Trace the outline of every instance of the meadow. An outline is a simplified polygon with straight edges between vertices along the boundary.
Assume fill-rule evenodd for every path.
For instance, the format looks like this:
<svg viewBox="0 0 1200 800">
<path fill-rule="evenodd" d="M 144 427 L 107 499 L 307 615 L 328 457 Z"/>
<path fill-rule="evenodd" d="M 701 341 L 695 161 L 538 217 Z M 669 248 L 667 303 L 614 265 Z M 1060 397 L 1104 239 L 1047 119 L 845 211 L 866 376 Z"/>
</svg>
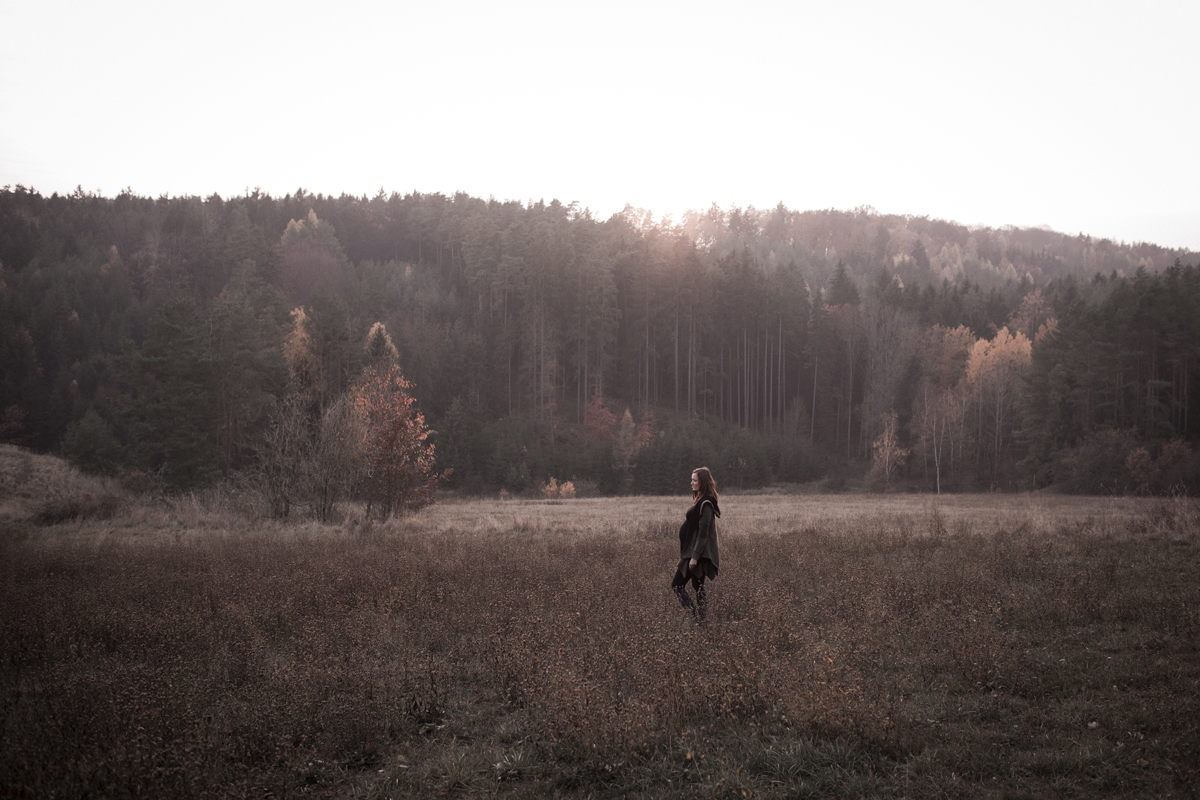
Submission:
<svg viewBox="0 0 1200 800">
<path fill-rule="evenodd" d="M 350 508 L 338 524 L 255 520 L 252 499 L 229 492 L 146 501 L 68 471 L 58 462 L 5 448 L 0 454 L 0 720 L 0 793 L 7 797 L 415 797 L 493 794 L 509 797 L 1195 797 L 1200 759 L 1200 512 L 1195 499 L 1072 498 L 1036 495 L 898 496 L 769 492 L 722 495 L 722 573 L 711 587 L 709 619 L 699 626 L 669 593 L 685 496 L 546 501 L 448 498 L 416 514 L 377 524 Z"/>
</svg>

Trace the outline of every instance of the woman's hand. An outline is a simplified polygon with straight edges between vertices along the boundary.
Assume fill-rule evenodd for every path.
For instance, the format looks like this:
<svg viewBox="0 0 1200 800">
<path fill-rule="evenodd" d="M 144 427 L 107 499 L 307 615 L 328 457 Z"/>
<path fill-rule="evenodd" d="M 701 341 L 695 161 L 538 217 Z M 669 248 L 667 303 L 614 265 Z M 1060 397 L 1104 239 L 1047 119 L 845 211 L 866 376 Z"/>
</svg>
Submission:
<svg viewBox="0 0 1200 800">
<path fill-rule="evenodd" d="M 693 568 L 697 566 L 698 562 L 696 558 L 691 558 L 689 564 L 689 568 Z"/>
</svg>

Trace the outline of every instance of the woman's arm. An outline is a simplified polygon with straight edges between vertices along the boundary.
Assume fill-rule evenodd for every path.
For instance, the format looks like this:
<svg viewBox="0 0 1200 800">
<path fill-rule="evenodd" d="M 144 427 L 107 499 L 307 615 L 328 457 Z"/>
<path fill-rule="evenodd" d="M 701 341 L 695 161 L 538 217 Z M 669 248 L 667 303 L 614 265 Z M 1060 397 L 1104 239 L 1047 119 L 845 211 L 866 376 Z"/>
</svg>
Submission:
<svg viewBox="0 0 1200 800">
<path fill-rule="evenodd" d="M 707 544 L 714 525 L 714 511 L 711 503 L 704 503 L 701 511 L 698 529 L 693 541 L 690 565 L 694 567 L 698 560 L 706 551 Z"/>
</svg>

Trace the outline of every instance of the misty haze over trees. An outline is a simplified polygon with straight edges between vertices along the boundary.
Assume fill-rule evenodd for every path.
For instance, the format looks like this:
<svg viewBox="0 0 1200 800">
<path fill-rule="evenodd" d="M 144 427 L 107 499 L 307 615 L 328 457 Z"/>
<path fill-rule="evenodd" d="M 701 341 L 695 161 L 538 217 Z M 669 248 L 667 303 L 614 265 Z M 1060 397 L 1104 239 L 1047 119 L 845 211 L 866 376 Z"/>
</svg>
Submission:
<svg viewBox="0 0 1200 800">
<path fill-rule="evenodd" d="M 175 490 L 199 488 L 230 476 L 265 474 L 288 453 L 280 431 L 307 438 L 310 453 L 369 374 L 393 364 L 431 429 L 438 469 L 463 491 L 530 491 L 556 478 L 583 492 L 679 493 L 691 468 L 707 463 L 728 487 L 754 487 L 777 481 L 948 491 L 1046 487 L 1081 492 L 1163 492 L 1200 489 L 1200 417 L 1189 398 L 1200 377 L 1200 278 L 1194 253 L 1031 229 L 988 229 L 859 209 L 849 212 L 710 208 L 667 223 L 634 209 L 602 221 L 575 205 L 486 201 L 465 195 L 271 196 L 162 198 L 41 195 L 20 187 L 0 191 L 0 440 L 65 455 L 81 467 Z"/>
</svg>

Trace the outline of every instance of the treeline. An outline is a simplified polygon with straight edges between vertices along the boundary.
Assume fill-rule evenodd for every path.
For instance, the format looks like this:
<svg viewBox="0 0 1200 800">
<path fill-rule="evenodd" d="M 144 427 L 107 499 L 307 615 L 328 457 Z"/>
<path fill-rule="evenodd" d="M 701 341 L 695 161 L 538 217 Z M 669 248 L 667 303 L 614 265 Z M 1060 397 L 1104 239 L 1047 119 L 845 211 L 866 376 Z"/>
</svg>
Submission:
<svg viewBox="0 0 1200 800">
<path fill-rule="evenodd" d="M 705 462 L 735 487 L 824 478 L 831 487 L 865 476 L 872 484 L 960 490 L 1058 485 L 1075 491 L 1161 491 L 1196 485 L 1195 445 L 1200 429 L 1188 392 L 1196 384 L 1200 288 L 1192 254 L 1034 230 L 974 229 L 935 220 L 855 212 L 715 209 L 659 223 L 635 209 L 602 221 L 574 205 L 486 201 L 464 195 L 284 196 L 161 198 L 40 195 L 20 187 L 0 192 L 0 439 L 65 454 L 91 470 L 138 476 L 178 491 L 261 469 L 265 442 L 300 396 L 314 424 L 349 392 L 372 356 L 367 341 L 387 341 L 433 431 L 439 469 L 453 468 L 451 482 L 467 490 L 529 491 L 553 478 L 599 492 L 676 492 L 691 468 Z"/>
</svg>

